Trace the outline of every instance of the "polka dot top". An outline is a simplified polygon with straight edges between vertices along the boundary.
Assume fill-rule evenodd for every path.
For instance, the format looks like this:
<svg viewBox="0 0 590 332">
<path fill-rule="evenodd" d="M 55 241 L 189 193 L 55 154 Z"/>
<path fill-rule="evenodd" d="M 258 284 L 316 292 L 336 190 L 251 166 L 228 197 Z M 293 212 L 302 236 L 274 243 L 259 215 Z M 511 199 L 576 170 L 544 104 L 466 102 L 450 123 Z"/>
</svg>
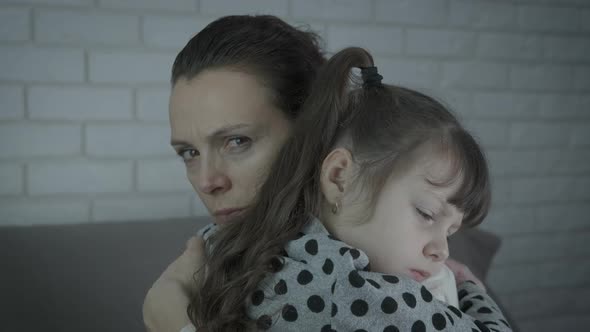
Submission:
<svg viewBox="0 0 590 332">
<path fill-rule="evenodd" d="M 279 271 L 266 277 L 249 299 L 248 314 L 255 321 L 260 330 L 281 331 L 315 331 L 322 332 L 345 331 L 382 331 L 386 332 L 403 331 L 512 331 L 496 303 L 478 286 L 471 282 L 464 282 L 458 286 L 459 308 L 437 301 L 424 286 L 408 277 L 389 275 L 370 271 L 368 258 L 365 253 L 332 237 L 320 222 L 313 218 L 296 240 L 289 242 L 285 249 L 285 263 Z M 215 231 L 216 227 L 212 224 L 198 232 L 206 239 Z"/>
</svg>

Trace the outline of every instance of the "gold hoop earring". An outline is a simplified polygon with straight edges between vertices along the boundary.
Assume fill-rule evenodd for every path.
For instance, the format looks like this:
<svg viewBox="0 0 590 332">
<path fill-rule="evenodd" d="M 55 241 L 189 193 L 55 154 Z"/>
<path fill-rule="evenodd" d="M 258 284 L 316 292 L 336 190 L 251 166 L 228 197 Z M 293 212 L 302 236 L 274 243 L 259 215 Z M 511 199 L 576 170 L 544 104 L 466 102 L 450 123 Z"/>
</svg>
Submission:
<svg viewBox="0 0 590 332">
<path fill-rule="evenodd" d="M 331 212 L 336 215 L 339 211 L 339 207 L 340 209 L 338 202 L 336 202 L 332 207 Z"/>
</svg>

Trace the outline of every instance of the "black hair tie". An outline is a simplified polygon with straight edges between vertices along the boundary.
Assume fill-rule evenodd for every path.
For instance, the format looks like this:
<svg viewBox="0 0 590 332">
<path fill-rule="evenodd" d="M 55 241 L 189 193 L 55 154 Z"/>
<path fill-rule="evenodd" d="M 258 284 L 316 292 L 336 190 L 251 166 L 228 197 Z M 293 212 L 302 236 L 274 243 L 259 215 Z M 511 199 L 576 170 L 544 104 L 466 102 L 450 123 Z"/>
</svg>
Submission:
<svg viewBox="0 0 590 332">
<path fill-rule="evenodd" d="M 363 86 L 366 87 L 378 87 L 382 85 L 381 80 L 382 82 L 383 76 L 378 73 L 377 67 L 373 66 L 369 67 L 367 67 L 361 68 L 361 74 L 363 81 Z"/>
</svg>

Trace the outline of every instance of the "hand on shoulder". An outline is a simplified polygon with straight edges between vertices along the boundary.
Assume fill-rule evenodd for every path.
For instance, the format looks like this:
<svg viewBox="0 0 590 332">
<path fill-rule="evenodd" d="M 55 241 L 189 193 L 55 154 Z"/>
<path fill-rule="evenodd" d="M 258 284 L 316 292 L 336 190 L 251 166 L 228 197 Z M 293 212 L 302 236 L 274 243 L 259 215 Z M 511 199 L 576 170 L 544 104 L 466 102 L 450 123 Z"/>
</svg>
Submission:
<svg viewBox="0 0 590 332">
<path fill-rule="evenodd" d="M 486 288 L 483 282 L 476 277 L 466 265 L 459 262 L 453 259 L 448 258 L 445 263 L 453 273 L 455 277 L 456 283 L 458 285 L 466 281 L 473 281 L 477 285 L 481 287 L 486 292 Z"/>
<path fill-rule="evenodd" d="M 190 322 L 186 312 L 187 307 L 189 303 L 189 294 L 194 286 L 193 275 L 204 264 L 204 242 L 201 237 L 193 236 L 187 242 L 185 251 L 173 262 L 169 265 L 158 279 L 154 283 L 146 295 L 143 305 L 143 317 L 146 328 L 149 332 L 174 332 L 179 331 Z"/>
</svg>

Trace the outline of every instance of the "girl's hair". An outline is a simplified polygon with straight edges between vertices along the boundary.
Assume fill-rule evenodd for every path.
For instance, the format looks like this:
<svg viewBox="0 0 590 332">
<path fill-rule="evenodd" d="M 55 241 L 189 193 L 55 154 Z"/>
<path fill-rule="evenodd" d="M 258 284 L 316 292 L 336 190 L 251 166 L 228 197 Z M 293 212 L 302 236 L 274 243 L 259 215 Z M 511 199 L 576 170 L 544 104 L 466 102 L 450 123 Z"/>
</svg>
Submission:
<svg viewBox="0 0 590 332">
<path fill-rule="evenodd" d="M 284 261 L 281 254 L 288 242 L 295 239 L 313 215 L 319 216 L 322 199 L 320 180 L 322 162 L 333 148 L 345 142 L 360 170 L 356 178 L 371 192 L 369 201 L 373 204 L 394 167 L 413 159 L 418 148 L 430 144 L 452 160 L 453 171 L 449 178 L 435 185 L 444 186 L 457 179 L 461 185 L 448 201 L 464 212 L 463 225 L 471 226 L 480 223 L 486 215 L 490 204 L 489 176 L 485 158 L 477 143 L 444 106 L 426 95 L 406 88 L 382 84 L 373 75 L 362 80 L 351 69 L 373 67 L 372 55 L 360 48 L 348 48 L 338 53 L 321 69 L 302 113 L 296 122 L 294 132 L 283 147 L 277 160 L 273 165 L 267 180 L 260 189 L 254 204 L 237 219 L 222 227 L 206 243 L 211 252 L 204 272 L 198 280 L 198 292 L 193 299 L 193 323 L 210 331 L 232 331 L 256 328 L 256 322 L 247 317 L 247 308 L 251 295 L 266 275 L 280 270 Z"/>
<path fill-rule="evenodd" d="M 319 38 L 315 33 L 299 30 L 274 16 L 266 15 L 259 16 L 241 15 L 223 17 L 212 22 L 192 38 L 176 57 L 172 69 L 171 82 L 173 87 L 180 78 L 191 80 L 204 70 L 221 68 L 242 71 L 252 74 L 272 92 L 273 101 L 291 120 L 295 119 L 308 94 L 318 68 L 326 61 L 319 47 Z"/>
</svg>

